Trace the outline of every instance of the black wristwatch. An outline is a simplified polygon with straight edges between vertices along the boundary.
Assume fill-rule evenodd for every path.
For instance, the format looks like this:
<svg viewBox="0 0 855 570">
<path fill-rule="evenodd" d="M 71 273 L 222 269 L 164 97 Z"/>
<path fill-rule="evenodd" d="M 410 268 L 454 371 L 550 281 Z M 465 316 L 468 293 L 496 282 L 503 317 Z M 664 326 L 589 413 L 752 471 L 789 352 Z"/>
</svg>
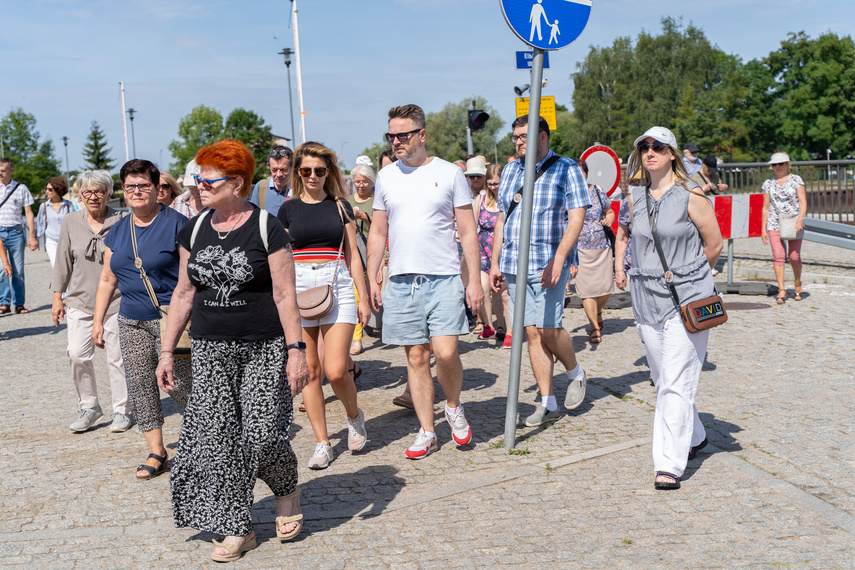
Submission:
<svg viewBox="0 0 855 570">
<path fill-rule="evenodd" d="M 300 341 L 286 346 L 286 352 L 292 349 L 306 349 L 307 346 L 305 342 Z"/>
</svg>

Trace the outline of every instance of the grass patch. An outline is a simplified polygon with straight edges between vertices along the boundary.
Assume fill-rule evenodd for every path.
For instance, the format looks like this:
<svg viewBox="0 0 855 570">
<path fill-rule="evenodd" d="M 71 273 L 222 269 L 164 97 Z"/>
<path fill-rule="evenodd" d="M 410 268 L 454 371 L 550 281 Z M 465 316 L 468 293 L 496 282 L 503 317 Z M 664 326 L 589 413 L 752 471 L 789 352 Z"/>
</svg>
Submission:
<svg viewBox="0 0 855 570">
<path fill-rule="evenodd" d="M 547 472 L 550 472 L 554 470 L 555 469 L 551 467 L 550 463 L 546 463 L 546 464 L 545 468 Z"/>
<path fill-rule="evenodd" d="M 490 443 L 489 446 L 490 449 L 497 449 L 503 447 L 503 440 L 498 440 L 498 441 Z"/>
<path fill-rule="evenodd" d="M 522 456 L 530 454 L 535 452 L 530 451 L 528 447 L 523 449 L 512 449 L 508 450 L 508 454 L 511 455 L 517 455 Z"/>
<path fill-rule="evenodd" d="M 628 538 L 625 538 L 621 539 L 622 543 L 626 544 L 628 545 L 633 543 L 633 540 Z"/>
</svg>

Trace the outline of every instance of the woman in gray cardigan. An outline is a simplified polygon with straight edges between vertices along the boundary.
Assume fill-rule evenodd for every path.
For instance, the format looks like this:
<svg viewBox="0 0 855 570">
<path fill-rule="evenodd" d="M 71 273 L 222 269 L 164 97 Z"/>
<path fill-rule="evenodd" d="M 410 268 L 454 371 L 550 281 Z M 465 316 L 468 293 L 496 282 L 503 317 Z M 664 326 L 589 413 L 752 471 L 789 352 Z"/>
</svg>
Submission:
<svg viewBox="0 0 855 570">
<path fill-rule="evenodd" d="M 629 272 L 634 314 L 638 330 L 643 342 L 657 393 L 652 446 L 656 489 L 677 489 L 689 459 L 707 444 L 706 434 L 695 407 L 695 397 L 709 337 L 709 329 L 691 334 L 682 322 L 678 307 L 669 289 L 669 280 L 675 287 L 681 304 L 685 304 L 714 295 L 713 269 L 722 248 L 722 239 L 713 208 L 701 189 L 687 175 L 675 137 L 671 131 L 662 127 L 653 127 L 635 140 L 635 150 L 629 158 L 628 172 L 641 171 L 642 186 L 636 187 L 630 197 L 630 210 L 632 217 L 632 267 Z M 665 272 L 653 239 L 649 215 L 653 218 L 670 275 Z M 617 284 L 622 289 L 627 282 L 624 275 Z"/>
</svg>

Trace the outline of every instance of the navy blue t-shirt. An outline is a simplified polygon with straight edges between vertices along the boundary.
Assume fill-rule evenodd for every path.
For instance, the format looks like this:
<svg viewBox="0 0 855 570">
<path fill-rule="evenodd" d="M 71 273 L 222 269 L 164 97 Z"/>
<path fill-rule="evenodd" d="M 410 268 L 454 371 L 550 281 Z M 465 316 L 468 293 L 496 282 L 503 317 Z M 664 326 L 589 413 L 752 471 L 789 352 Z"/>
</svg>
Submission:
<svg viewBox="0 0 855 570">
<path fill-rule="evenodd" d="M 178 247 L 175 238 L 177 233 L 188 221 L 186 217 L 171 208 L 161 205 L 161 211 L 147 227 L 135 227 L 139 256 L 160 304 L 168 305 L 178 281 L 179 267 Z M 132 216 L 127 216 L 113 226 L 105 238 L 104 243 L 112 252 L 110 268 L 118 280 L 118 287 L 122 294 L 119 311 L 120 316 L 135 320 L 150 320 L 159 319 L 160 315 L 152 303 L 141 278 L 139 270 L 135 267 L 131 235 Z"/>
</svg>

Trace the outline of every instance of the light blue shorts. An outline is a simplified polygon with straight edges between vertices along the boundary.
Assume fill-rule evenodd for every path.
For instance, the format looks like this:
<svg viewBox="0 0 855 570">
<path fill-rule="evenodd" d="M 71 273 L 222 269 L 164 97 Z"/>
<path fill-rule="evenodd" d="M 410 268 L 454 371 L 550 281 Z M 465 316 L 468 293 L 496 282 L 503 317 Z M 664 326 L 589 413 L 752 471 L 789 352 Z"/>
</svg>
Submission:
<svg viewBox="0 0 855 570">
<path fill-rule="evenodd" d="M 390 277 L 382 296 L 384 310 L 382 336 L 383 343 L 406 346 L 427 344 L 431 337 L 467 334 L 469 330 L 465 310 L 465 292 L 460 275 L 435 275 L 405 274 Z"/>
<path fill-rule="evenodd" d="M 526 284 L 526 293 L 524 326 L 535 326 L 540 329 L 555 329 L 562 328 L 566 285 L 569 277 L 569 266 L 564 268 L 559 283 L 549 289 L 542 289 L 539 276 L 528 276 Z M 510 317 L 512 322 L 514 317 L 514 306 L 516 290 L 516 275 L 510 274 L 504 274 L 508 287 L 508 296 Z"/>
</svg>

